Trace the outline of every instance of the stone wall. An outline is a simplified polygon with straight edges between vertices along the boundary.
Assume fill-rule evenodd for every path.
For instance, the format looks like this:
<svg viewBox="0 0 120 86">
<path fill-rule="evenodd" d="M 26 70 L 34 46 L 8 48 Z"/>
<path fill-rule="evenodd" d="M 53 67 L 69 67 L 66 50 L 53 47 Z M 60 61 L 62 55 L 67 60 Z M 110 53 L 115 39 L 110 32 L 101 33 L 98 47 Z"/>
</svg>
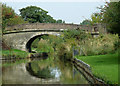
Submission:
<svg viewBox="0 0 120 86">
<path fill-rule="evenodd" d="M 4 40 L 7 45 L 14 49 L 20 49 L 18 50 L 28 51 L 28 49 L 26 47 L 30 48 L 30 46 L 25 46 L 28 44 L 29 40 L 30 40 L 35 37 L 37 36 L 46 35 L 44 34 L 53 35 L 57 35 L 61 33 L 59 32 L 41 32 L 37 31 L 39 32 L 28 32 L 16 33 L 8 34 L 4 34 L 3 37 Z"/>
<path fill-rule="evenodd" d="M 82 25 L 74 24 L 64 24 L 50 23 L 33 23 L 29 24 L 23 24 L 11 26 L 6 27 L 6 30 L 9 31 L 17 30 L 20 31 L 18 30 L 31 29 L 45 29 L 43 30 L 47 29 L 45 30 L 54 29 L 58 29 L 56 30 L 63 29 L 83 29 L 89 32 L 95 31 L 94 30 L 94 29 L 96 26 L 99 31 L 99 29 L 102 30 L 101 32 L 105 31 L 101 29 L 106 29 L 102 26 L 104 25 L 98 24 L 91 26 Z"/>
<path fill-rule="evenodd" d="M 92 84 L 98 84 L 108 86 L 104 83 L 105 82 L 95 77 L 92 73 L 90 66 L 84 62 L 75 58 L 74 58 L 71 60 L 74 66 L 75 66 L 77 70 L 81 72 L 86 79 Z"/>
</svg>

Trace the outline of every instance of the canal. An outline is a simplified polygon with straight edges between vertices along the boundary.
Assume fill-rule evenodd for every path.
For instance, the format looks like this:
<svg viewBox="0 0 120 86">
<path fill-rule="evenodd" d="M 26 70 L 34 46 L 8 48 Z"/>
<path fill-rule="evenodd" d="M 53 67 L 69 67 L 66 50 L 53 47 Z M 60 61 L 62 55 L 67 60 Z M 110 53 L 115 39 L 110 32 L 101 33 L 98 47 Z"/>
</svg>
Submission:
<svg viewBox="0 0 120 86">
<path fill-rule="evenodd" d="M 59 61 L 61 60 L 50 58 L 48 58 L 43 60 L 35 59 L 24 59 L 16 61 L 7 61 L 3 62 L 2 71 L 2 83 L 5 84 L 89 84 L 89 83 L 84 77 L 74 66 L 74 65 L 69 62 Z"/>
</svg>

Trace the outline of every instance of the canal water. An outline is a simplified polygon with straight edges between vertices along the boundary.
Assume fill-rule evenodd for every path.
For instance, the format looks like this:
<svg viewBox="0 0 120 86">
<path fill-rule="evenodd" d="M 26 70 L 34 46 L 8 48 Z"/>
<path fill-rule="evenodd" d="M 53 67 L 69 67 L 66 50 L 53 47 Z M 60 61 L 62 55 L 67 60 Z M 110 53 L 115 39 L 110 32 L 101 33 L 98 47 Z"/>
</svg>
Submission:
<svg viewBox="0 0 120 86">
<path fill-rule="evenodd" d="M 44 60 L 35 59 L 31 60 L 22 60 L 11 62 L 5 62 L 3 63 L 2 72 L 2 83 L 5 84 L 88 84 L 88 82 L 83 76 L 70 62 L 66 62 L 58 60 L 55 60 L 48 58 Z"/>
</svg>

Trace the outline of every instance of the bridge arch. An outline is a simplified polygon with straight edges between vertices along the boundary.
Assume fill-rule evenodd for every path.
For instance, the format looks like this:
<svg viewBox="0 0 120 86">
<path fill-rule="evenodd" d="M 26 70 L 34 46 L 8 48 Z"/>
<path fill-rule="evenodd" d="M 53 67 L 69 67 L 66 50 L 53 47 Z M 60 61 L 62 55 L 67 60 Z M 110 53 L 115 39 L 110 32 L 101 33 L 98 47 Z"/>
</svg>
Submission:
<svg viewBox="0 0 120 86">
<path fill-rule="evenodd" d="M 17 49 L 29 52 L 31 52 L 31 45 L 32 43 L 35 39 L 44 35 L 53 35 L 57 36 L 61 34 L 61 32 L 49 31 L 30 31 L 32 32 L 28 31 L 24 32 L 25 31 L 21 32 L 23 31 L 19 32 L 13 32 L 6 34 L 3 35 L 3 39 L 4 39 L 7 45 L 14 49 Z"/>
<path fill-rule="evenodd" d="M 41 33 L 33 34 L 26 42 L 25 47 L 26 51 L 31 52 L 33 52 L 31 50 L 31 46 L 34 40 L 38 38 L 42 39 L 40 38 L 43 36 L 47 36 L 52 35 L 59 36 L 61 34 L 59 33 L 51 33 L 45 32 L 47 33 L 43 32 L 45 33 Z"/>
<path fill-rule="evenodd" d="M 29 52 L 32 52 L 31 49 L 32 44 L 35 39 L 40 38 L 40 40 L 42 36 L 47 36 L 51 34 L 40 34 L 42 35 L 37 35 L 33 37 L 28 40 L 25 46 L 26 46 L 26 50 Z"/>
</svg>

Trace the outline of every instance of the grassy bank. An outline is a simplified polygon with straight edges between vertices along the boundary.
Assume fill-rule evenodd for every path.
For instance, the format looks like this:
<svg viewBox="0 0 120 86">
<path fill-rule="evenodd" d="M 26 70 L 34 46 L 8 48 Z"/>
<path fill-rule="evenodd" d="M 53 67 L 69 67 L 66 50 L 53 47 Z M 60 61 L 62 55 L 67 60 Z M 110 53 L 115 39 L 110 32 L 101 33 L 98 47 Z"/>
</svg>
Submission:
<svg viewBox="0 0 120 86">
<path fill-rule="evenodd" d="M 3 61 L 2 67 L 6 66 L 10 66 L 22 63 L 24 63 L 28 60 L 22 59 L 24 60 L 17 60 L 19 61 L 15 60 L 21 58 L 26 58 L 27 57 L 29 53 L 27 52 L 15 49 L 10 49 L 12 50 L 2 50 L 2 57 L 3 59 L 7 59 L 14 58 L 13 60 L 9 62 L 9 61 L 4 63 Z M 1 66 L 1 65 L 0 64 L 0 66 Z"/>
<path fill-rule="evenodd" d="M 103 55 L 89 56 L 77 56 L 75 57 L 83 61 L 91 66 L 92 72 L 95 76 L 103 80 L 108 84 L 118 84 L 118 54 L 106 54 L 108 55 Z"/>
<path fill-rule="evenodd" d="M 24 58 L 28 56 L 28 52 L 23 51 L 15 49 L 10 49 L 12 50 L 2 50 L 2 58 L 6 58 L 7 56 L 7 58 L 11 57 L 15 56 L 13 57 L 20 58 Z"/>
</svg>

